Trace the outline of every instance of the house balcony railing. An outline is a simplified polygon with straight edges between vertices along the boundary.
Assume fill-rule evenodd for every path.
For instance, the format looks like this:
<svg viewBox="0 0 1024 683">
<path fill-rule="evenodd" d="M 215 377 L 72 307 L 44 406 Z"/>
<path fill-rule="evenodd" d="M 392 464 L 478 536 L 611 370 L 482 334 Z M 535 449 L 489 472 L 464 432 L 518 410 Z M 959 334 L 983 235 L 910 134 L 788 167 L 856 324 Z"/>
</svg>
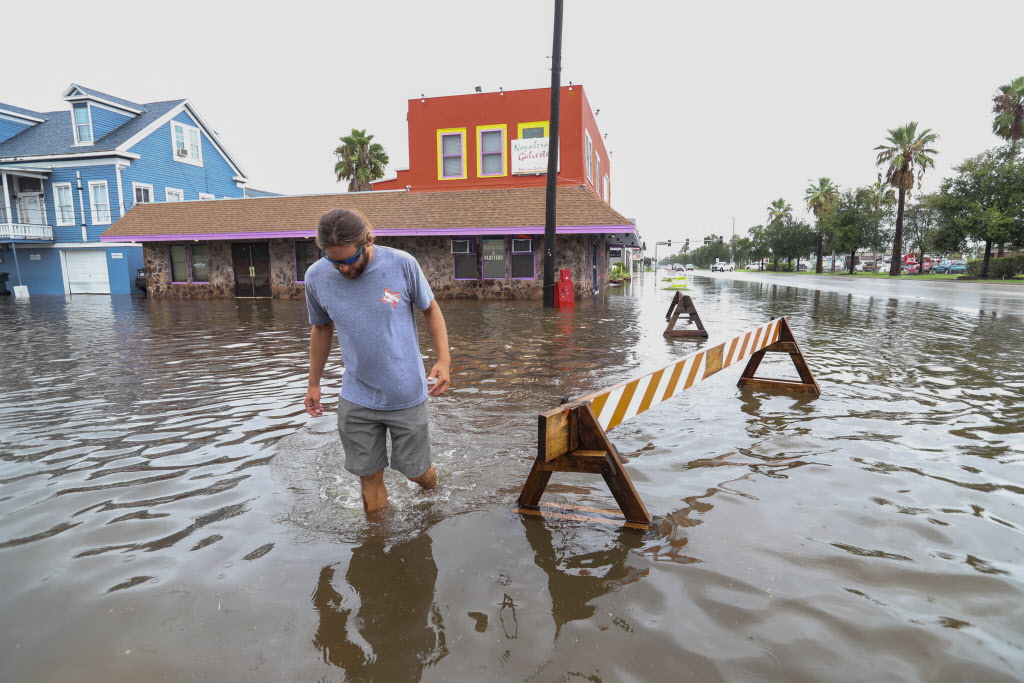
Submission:
<svg viewBox="0 0 1024 683">
<path fill-rule="evenodd" d="M 53 228 L 48 225 L 42 225 L 0 222 L 0 241 L 5 240 L 28 240 L 53 241 Z"/>
</svg>

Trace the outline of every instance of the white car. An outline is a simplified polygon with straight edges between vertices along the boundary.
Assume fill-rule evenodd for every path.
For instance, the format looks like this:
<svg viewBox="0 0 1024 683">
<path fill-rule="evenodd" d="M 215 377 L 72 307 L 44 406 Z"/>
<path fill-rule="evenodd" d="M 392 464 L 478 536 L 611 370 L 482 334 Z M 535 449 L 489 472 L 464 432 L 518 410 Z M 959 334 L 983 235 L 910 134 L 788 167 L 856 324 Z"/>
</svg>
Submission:
<svg viewBox="0 0 1024 683">
<path fill-rule="evenodd" d="M 711 265 L 711 272 L 719 271 L 717 272 L 735 271 L 735 264 L 731 263 L 721 262 L 717 262 Z"/>
</svg>

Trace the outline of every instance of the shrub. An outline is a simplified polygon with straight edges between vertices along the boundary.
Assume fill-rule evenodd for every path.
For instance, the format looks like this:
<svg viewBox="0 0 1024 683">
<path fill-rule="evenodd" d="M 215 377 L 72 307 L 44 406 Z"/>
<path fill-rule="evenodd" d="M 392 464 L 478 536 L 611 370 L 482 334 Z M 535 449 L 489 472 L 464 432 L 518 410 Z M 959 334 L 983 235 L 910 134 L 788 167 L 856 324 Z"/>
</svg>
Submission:
<svg viewBox="0 0 1024 683">
<path fill-rule="evenodd" d="M 1024 255 L 1018 255 L 1016 256 L 1009 256 L 1000 258 L 996 257 L 991 258 L 989 265 L 988 279 L 1011 279 L 1016 276 L 1024 274 Z M 966 275 L 970 278 L 980 278 L 981 269 L 983 264 L 983 259 L 968 261 Z"/>
</svg>

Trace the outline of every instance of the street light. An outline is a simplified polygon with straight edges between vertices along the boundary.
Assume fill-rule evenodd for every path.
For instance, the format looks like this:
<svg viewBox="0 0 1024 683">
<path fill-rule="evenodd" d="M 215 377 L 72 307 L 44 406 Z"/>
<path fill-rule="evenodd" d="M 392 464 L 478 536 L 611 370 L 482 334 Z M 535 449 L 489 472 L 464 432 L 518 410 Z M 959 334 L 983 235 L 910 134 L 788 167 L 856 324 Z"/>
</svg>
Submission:
<svg viewBox="0 0 1024 683">
<path fill-rule="evenodd" d="M 657 253 L 658 255 L 658 246 L 663 245 L 671 247 L 672 243 L 672 240 L 668 240 L 663 242 L 656 242 L 655 256 L 654 267 L 654 272 L 657 273 L 658 265 L 659 265 L 658 258 Z"/>
</svg>

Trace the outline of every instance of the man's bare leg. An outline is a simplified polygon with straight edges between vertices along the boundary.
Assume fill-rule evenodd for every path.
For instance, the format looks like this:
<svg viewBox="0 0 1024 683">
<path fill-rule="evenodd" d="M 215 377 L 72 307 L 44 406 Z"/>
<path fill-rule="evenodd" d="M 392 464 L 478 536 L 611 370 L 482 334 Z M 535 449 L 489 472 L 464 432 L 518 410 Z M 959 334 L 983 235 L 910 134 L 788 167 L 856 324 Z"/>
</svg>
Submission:
<svg viewBox="0 0 1024 683">
<path fill-rule="evenodd" d="M 412 481 L 419 485 L 424 490 L 429 490 L 433 488 L 437 485 L 437 475 L 434 467 L 432 465 L 424 474 L 414 478 L 410 478 L 410 481 Z"/>
<path fill-rule="evenodd" d="M 360 477 L 360 481 L 362 489 L 362 495 L 365 511 L 369 512 L 380 509 L 387 506 L 388 502 L 387 491 L 384 482 L 384 469 L 376 473 L 368 476 Z"/>
</svg>

